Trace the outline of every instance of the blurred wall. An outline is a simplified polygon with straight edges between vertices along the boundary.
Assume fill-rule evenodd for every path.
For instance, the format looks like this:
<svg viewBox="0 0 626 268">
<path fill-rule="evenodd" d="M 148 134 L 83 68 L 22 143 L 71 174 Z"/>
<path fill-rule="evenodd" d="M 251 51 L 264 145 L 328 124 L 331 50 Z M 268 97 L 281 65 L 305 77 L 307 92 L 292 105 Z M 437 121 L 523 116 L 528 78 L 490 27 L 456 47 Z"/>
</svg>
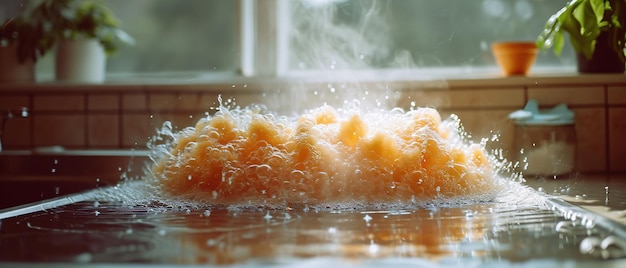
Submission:
<svg viewBox="0 0 626 268">
<path fill-rule="evenodd" d="M 224 99 L 234 98 L 238 104 L 244 106 L 254 103 L 266 103 L 271 110 L 288 116 L 297 113 L 295 108 L 288 106 L 296 96 L 315 106 L 323 102 L 339 106 L 343 99 L 334 100 L 318 93 L 328 89 L 329 83 L 311 84 L 308 90 L 289 91 L 290 85 L 235 84 L 191 85 L 66 85 L 60 84 L 26 85 L 0 85 L 0 110 L 5 112 L 8 108 L 29 107 L 30 113 L 29 118 L 18 118 L 8 121 L 3 144 L 5 150 L 18 149 L 29 149 L 40 146 L 60 145 L 70 149 L 110 149 L 145 148 L 146 144 L 167 119 L 179 129 L 193 125 L 199 118 L 216 112 L 218 94 Z M 551 107 L 560 103 L 567 103 L 576 114 L 578 170 L 588 172 L 599 172 L 603 171 L 626 172 L 626 77 L 621 75 L 607 76 L 575 76 L 571 77 L 469 80 L 448 80 L 444 87 L 427 85 L 421 82 L 405 82 L 385 83 L 387 90 L 391 89 L 396 95 L 391 105 L 404 108 L 428 106 L 437 108 L 444 119 L 451 114 L 457 114 L 474 141 L 499 135 L 499 141 L 489 143 L 491 148 L 502 148 L 504 156 L 509 156 L 513 142 L 514 124 L 507 117 L 508 113 L 522 108 L 529 99 L 537 99 L 543 107 Z M 338 90 L 352 87 L 336 83 Z M 295 107 L 301 110 L 307 107 Z"/>
</svg>

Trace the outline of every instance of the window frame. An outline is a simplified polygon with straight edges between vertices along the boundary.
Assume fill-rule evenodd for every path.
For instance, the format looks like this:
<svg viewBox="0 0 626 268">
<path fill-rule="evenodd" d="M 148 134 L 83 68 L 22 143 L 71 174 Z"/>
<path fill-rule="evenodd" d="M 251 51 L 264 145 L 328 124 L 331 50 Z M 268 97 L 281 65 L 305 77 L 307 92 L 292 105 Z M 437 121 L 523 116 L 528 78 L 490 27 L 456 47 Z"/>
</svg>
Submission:
<svg viewBox="0 0 626 268">
<path fill-rule="evenodd" d="M 240 62 L 242 75 L 248 77 L 283 77 L 288 71 L 288 59 L 289 39 L 289 0 L 240 0 L 240 37 L 241 57 Z"/>
<path fill-rule="evenodd" d="M 293 70 L 289 68 L 290 30 L 290 0 L 238 0 L 240 5 L 240 40 L 241 56 L 239 60 L 240 70 L 239 74 L 245 78 L 269 78 L 281 80 L 297 80 L 314 82 L 319 80 L 342 81 L 348 80 L 352 81 L 361 80 L 369 81 L 378 80 L 417 80 L 421 81 L 436 79 L 470 79 L 474 78 L 483 79 L 503 77 L 498 66 L 447 66 L 435 67 L 371 69 L 359 70 Z M 550 66 L 540 66 L 534 65 L 530 75 L 570 75 L 576 72 L 576 65 Z M 552 51 L 543 51 L 548 54 Z"/>
</svg>

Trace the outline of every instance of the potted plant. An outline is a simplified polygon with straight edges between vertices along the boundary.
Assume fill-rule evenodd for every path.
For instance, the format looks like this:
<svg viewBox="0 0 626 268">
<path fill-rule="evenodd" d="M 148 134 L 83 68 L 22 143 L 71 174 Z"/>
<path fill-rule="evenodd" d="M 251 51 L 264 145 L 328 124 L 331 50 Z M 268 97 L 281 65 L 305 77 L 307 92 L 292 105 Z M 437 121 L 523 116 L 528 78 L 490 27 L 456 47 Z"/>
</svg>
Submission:
<svg viewBox="0 0 626 268">
<path fill-rule="evenodd" d="M 565 41 L 564 33 L 568 32 L 571 45 L 578 54 L 578 71 L 585 73 L 610 72 L 624 73 L 626 58 L 625 52 L 626 44 L 626 0 L 571 0 L 560 10 L 549 18 L 543 31 L 538 37 L 536 43 L 539 48 L 548 48 L 553 47 L 556 54 L 560 54 Z"/>
<path fill-rule="evenodd" d="M 45 38 L 45 33 L 44 28 L 40 21 L 32 20 L 26 20 L 22 17 L 8 18 L 0 27 L 0 82 L 34 82 L 35 78 L 35 71 L 34 67 L 37 60 L 47 52 L 53 46 L 49 39 Z"/>
<path fill-rule="evenodd" d="M 124 31 L 120 29 L 120 21 L 114 16 L 113 12 L 100 1 L 94 0 L 43 0 L 32 8 L 28 17 L 38 20 L 45 21 L 49 31 L 47 37 L 57 44 L 55 64 L 55 78 L 60 81 L 83 82 L 100 82 L 104 81 L 106 61 L 106 56 L 115 53 L 121 43 L 133 44 L 134 40 Z"/>
</svg>

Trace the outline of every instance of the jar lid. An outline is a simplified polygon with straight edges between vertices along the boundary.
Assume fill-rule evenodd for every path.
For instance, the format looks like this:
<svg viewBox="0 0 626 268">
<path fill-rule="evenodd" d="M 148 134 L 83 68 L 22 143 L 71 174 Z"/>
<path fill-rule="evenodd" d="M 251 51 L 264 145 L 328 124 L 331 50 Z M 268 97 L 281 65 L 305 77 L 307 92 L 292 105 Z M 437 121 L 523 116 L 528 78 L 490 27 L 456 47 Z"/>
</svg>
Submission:
<svg viewBox="0 0 626 268">
<path fill-rule="evenodd" d="M 564 125 L 570 125 L 574 124 L 574 112 L 568 109 L 567 104 L 560 104 L 550 109 L 540 110 L 538 103 L 535 99 L 529 100 L 524 109 L 515 111 L 509 114 L 509 118 L 515 120 L 516 125 L 543 125 L 547 126 Z"/>
</svg>

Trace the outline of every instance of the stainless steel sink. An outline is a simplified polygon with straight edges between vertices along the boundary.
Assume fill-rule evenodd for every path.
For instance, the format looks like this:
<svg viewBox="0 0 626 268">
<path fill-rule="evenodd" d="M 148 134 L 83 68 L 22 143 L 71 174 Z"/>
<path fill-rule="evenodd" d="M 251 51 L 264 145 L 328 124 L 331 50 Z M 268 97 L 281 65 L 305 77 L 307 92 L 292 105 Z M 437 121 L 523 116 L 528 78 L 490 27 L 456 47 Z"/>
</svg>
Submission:
<svg viewBox="0 0 626 268">
<path fill-rule="evenodd" d="M 61 151 L 5 151 L 0 154 L 0 209 L 79 192 L 98 187 L 118 184 L 119 180 L 141 177 L 143 167 L 148 159 L 147 151 L 113 150 L 63 150 Z"/>
<path fill-rule="evenodd" d="M 133 181 L 113 187 L 107 187 L 15 209 L 0 211 L 0 267 L 100 267 L 105 266 L 126 267 L 191 266 L 282 267 L 358 266 L 369 267 L 395 266 L 409 267 L 626 267 L 626 251 L 621 246 L 625 238 L 624 226 L 588 212 L 552 196 L 543 195 L 523 186 L 516 186 L 490 202 L 428 205 L 401 208 L 341 209 L 298 206 L 285 208 L 259 207 L 224 207 L 180 202 L 162 197 L 136 195 L 143 181 Z"/>
</svg>

